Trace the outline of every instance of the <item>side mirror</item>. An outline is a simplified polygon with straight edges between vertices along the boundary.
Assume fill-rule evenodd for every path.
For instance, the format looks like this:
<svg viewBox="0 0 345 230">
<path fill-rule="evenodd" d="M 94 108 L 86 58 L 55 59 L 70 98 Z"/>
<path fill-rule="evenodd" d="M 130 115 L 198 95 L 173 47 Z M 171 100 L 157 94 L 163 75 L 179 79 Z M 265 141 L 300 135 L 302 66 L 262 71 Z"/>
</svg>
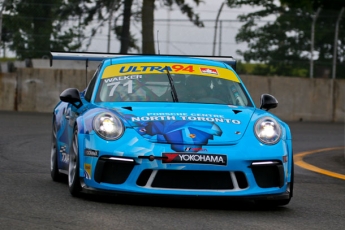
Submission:
<svg viewBox="0 0 345 230">
<path fill-rule="evenodd" d="M 277 99 L 273 96 L 269 94 L 262 94 L 261 97 L 261 104 L 260 109 L 265 109 L 267 111 L 270 109 L 276 108 L 278 106 L 278 102 Z"/>
<path fill-rule="evenodd" d="M 80 95 L 78 89 L 74 88 L 69 88 L 65 90 L 60 94 L 60 99 L 61 101 L 69 103 L 73 105 L 77 108 L 79 108 L 83 105 L 81 99 L 80 100 Z"/>
</svg>

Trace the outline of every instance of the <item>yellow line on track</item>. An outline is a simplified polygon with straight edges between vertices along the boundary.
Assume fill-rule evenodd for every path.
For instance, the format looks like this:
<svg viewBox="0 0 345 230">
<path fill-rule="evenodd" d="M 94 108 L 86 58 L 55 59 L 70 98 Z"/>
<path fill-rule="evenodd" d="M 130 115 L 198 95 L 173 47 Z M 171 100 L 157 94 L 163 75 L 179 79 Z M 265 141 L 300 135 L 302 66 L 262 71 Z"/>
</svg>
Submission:
<svg viewBox="0 0 345 230">
<path fill-rule="evenodd" d="M 340 179 L 345 180 L 345 175 L 337 173 L 320 168 L 317 167 L 307 163 L 303 161 L 303 158 L 308 155 L 321 152 L 325 152 L 329 151 L 345 149 L 345 146 L 341 147 L 327 148 L 315 150 L 302 152 L 295 155 L 294 156 L 294 163 L 299 166 L 308 170 L 316 172 L 322 174 Z"/>
</svg>

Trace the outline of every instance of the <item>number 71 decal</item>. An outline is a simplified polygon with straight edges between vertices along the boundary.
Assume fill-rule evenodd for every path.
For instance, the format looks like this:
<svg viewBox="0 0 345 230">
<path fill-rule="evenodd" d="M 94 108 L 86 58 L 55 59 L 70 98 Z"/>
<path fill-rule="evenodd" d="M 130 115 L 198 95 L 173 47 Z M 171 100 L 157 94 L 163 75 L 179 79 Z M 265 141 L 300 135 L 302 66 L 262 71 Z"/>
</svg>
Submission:
<svg viewBox="0 0 345 230">
<path fill-rule="evenodd" d="M 112 97 L 113 96 L 116 89 L 120 84 L 122 82 L 111 82 L 113 83 L 109 83 L 108 82 L 107 87 L 112 86 L 111 91 L 110 89 L 109 97 Z M 134 81 L 130 80 L 128 81 L 122 85 L 124 86 L 128 86 L 127 89 L 127 93 L 129 94 L 133 93 L 133 82 Z"/>
</svg>

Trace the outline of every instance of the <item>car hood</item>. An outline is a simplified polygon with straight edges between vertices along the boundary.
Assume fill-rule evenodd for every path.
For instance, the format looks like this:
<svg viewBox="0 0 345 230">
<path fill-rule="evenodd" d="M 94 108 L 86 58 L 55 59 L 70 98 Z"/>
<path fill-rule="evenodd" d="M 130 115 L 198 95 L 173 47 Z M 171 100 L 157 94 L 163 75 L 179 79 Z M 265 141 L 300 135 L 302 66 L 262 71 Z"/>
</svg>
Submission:
<svg viewBox="0 0 345 230">
<path fill-rule="evenodd" d="M 241 107 L 225 105 L 203 104 L 171 103 L 167 104 L 157 103 L 151 103 L 146 105 L 134 103 L 126 106 L 113 108 L 119 116 L 123 119 L 126 124 L 127 128 L 132 128 L 144 138 L 151 142 L 160 143 L 165 143 L 185 145 L 207 145 L 234 144 L 239 141 L 243 135 L 248 125 L 255 110 L 253 107 Z"/>
</svg>

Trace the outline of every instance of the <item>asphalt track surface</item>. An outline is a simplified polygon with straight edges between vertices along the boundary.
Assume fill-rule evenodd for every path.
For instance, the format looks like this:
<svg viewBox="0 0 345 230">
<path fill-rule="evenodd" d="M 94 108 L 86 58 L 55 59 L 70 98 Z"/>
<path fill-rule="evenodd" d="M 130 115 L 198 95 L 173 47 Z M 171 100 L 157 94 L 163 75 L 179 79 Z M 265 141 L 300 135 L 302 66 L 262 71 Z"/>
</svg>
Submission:
<svg viewBox="0 0 345 230">
<path fill-rule="evenodd" d="M 276 208 L 268 208 L 258 207 L 249 202 L 239 202 L 224 200 L 182 199 L 163 199 L 132 196 L 107 197 L 101 196 L 85 196 L 81 198 L 73 198 L 68 191 L 67 181 L 60 183 L 53 182 L 50 177 L 50 152 L 51 114 L 7 112 L 0 112 L 0 229 L 61 229 L 199 229 L 331 229 L 345 229 L 345 180 L 308 170 L 297 165 L 295 167 L 295 184 L 294 197 L 288 206 Z M 327 148 L 344 146 L 344 124 L 336 123 L 314 123 L 300 122 L 290 124 L 293 136 L 294 150 L 295 156 L 299 153 Z M 344 149 L 312 153 L 303 157 L 302 161 L 326 170 L 345 175 Z"/>
</svg>

